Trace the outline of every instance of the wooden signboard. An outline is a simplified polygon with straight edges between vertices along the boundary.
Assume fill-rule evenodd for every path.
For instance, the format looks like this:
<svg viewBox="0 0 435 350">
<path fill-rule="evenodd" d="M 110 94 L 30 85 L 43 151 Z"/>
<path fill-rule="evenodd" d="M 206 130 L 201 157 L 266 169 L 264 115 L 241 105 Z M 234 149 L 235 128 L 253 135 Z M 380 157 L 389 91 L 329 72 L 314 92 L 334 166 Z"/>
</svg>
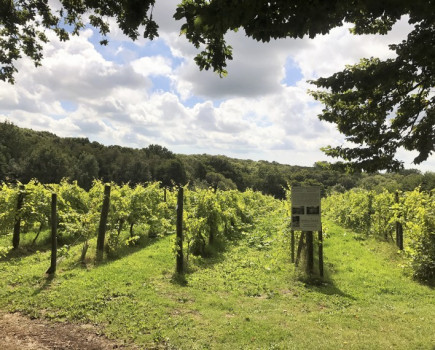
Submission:
<svg viewBox="0 0 435 350">
<path fill-rule="evenodd" d="M 292 230 L 303 231 L 321 231 L 321 214 L 320 191 L 320 186 L 311 186 L 307 187 L 292 187 L 291 192 L 291 204 L 292 208 L 291 225 Z"/>
</svg>

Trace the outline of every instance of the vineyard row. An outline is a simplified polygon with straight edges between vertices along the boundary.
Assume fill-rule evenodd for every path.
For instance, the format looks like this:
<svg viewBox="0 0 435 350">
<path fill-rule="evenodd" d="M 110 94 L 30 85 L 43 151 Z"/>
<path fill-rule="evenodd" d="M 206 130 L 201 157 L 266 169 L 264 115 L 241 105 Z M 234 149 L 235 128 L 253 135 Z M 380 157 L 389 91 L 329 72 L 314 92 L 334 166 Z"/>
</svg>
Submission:
<svg viewBox="0 0 435 350">
<path fill-rule="evenodd" d="M 322 206 L 323 213 L 330 219 L 343 226 L 367 236 L 373 236 L 386 240 L 395 240 L 393 233 L 399 224 L 403 229 L 403 242 L 397 242 L 404 247 L 404 252 L 408 258 L 415 278 L 426 281 L 434 280 L 435 276 L 435 189 L 431 192 L 423 192 L 418 188 L 413 191 L 398 193 L 393 193 L 386 191 L 379 193 L 360 189 L 356 189 L 343 193 L 335 193 L 324 199 Z"/>
<path fill-rule="evenodd" d="M 8 235 L 12 233 L 12 248 L 17 249 L 20 243 L 20 234 L 34 234 L 33 243 L 38 239 L 40 232 L 50 225 L 52 214 L 51 197 L 54 192 L 57 196 L 57 237 L 62 241 L 83 242 L 82 260 L 84 261 L 89 240 L 97 235 L 102 216 L 105 186 L 101 181 L 95 181 L 91 189 L 86 191 L 79 187 L 76 182 L 70 183 L 64 180 L 60 184 L 44 185 L 36 181 L 31 181 L 26 185 L 11 185 L 3 184 L 0 189 L 0 235 Z M 233 240 L 251 228 L 254 222 L 254 217 L 266 212 L 272 207 L 280 206 L 280 201 L 253 191 L 215 191 L 211 189 L 186 190 L 184 191 L 183 232 L 188 252 L 198 255 L 205 254 L 208 247 L 216 241 Z M 151 238 L 175 232 L 176 221 L 177 191 L 173 188 L 161 188 L 160 183 L 156 182 L 132 187 L 127 184 L 122 186 L 111 184 L 106 220 L 104 227 L 108 237 L 105 248 L 108 255 L 116 255 L 116 250 L 123 244 L 135 244 L 141 237 L 146 236 Z M 128 239 L 123 241 L 121 233 L 126 230 L 130 233 Z M 8 251 L 3 247 L 3 253 Z"/>
</svg>

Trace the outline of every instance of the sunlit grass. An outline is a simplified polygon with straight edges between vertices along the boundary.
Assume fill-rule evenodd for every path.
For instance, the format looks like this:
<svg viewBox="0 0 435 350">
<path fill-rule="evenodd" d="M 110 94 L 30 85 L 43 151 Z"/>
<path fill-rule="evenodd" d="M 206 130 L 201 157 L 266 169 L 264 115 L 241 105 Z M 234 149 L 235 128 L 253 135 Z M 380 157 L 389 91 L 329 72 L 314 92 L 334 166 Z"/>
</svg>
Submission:
<svg viewBox="0 0 435 350">
<path fill-rule="evenodd" d="M 37 252 L 30 255 L 0 261 L 0 308 L 55 320 L 98 324 L 109 337 L 136 343 L 147 348 L 157 345 L 185 349 L 432 349 L 435 344 L 435 329 L 433 318 L 435 307 L 434 290 L 413 281 L 403 273 L 401 257 L 391 245 L 370 240 L 356 240 L 354 234 L 331 224 L 325 246 L 325 271 L 327 275 L 322 285 L 305 284 L 290 262 L 289 238 L 283 232 L 282 216 L 277 213 L 257 224 L 256 230 L 208 258 L 189 257 L 189 271 L 184 280 L 174 278 L 175 259 L 172 252 L 174 237 L 167 237 L 148 241 L 144 247 L 126 247 L 118 260 L 109 261 L 97 266 L 92 263 L 96 243 L 90 242 L 88 266 L 83 266 L 78 262 L 81 246 L 71 247 L 68 256 L 60 264 L 56 276 L 50 280 L 44 274 L 49 265 L 49 252 Z"/>
</svg>

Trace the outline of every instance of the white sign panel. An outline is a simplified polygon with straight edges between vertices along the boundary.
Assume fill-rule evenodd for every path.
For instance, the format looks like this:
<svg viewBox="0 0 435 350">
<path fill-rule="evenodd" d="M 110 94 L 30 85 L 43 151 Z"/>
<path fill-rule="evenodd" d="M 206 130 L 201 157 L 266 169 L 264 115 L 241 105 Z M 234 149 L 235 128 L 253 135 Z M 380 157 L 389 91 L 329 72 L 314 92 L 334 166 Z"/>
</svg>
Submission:
<svg viewBox="0 0 435 350">
<path fill-rule="evenodd" d="M 304 231 L 321 231 L 321 207 L 320 186 L 311 186 L 309 187 L 292 187 L 291 192 L 291 203 L 292 209 L 291 227 L 293 230 Z"/>
</svg>

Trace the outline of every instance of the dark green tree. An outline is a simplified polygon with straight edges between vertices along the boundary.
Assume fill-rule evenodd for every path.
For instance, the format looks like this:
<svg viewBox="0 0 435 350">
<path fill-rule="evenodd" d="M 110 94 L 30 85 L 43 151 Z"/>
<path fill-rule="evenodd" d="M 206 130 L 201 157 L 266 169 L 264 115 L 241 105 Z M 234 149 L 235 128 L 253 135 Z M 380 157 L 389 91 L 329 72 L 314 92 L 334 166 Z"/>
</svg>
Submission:
<svg viewBox="0 0 435 350">
<path fill-rule="evenodd" d="M 126 177 L 132 186 L 140 183 L 144 183 L 150 181 L 151 179 L 150 171 L 149 170 L 148 165 L 145 160 L 139 159 L 136 160 L 130 163 L 126 170 Z"/>
<path fill-rule="evenodd" d="M 433 189 L 435 189 L 435 172 L 427 172 L 423 175 L 423 179 L 421 185 L 422 190 L 429 191 Z"/>
<path fill-rule="evenodd" d="M 152 144 L 142 150 L 146 153 L 146 154 L 148 158 L 163 158 L 168 159 L 175 158 L 175 154 L 165 147 L 156 144 Z"/>
<path fill-rule="evenodd" d="M 221 190 L 232 190 L 237 189 L 237 187 L 235 183 L 230 179 L 225 177 L 225 176 L 220 173 L 212 172 L 208 172 L 206 175 L 205 179 L 209 186 L 216 190 L 218 189 Z"/>
<path fill-rule="evenodd" d="M 198 161 L 195 165 L 194 172 L 194 174 L 193 174 L 195 178 L 200 180 L 204 180 L 207 174 L 207 171 L 205 166 L 203 162 Z"/>
<path fill-rule="evenodd" d="M 0 145 L 0 182 L 6 180 L 7 170 L 8 169 L 7 164 L 7 160 L 5 154 L 5 147 L 2 145 Z"/>
<path fill-rule="evenodd" d="M 92 186 L 93 180 L 98 179 L 99 169 L 99 165 L 97 160 L 95 156 L 88 153 L 84 152 L 80 154 L 80 155 L 77 161 L 73 178 L 77 180 L 79 185 L 80 186 L 88 191 Z"/>
<path fill-rule="evenodd" d="M 162 182 L 162 186 L 170 186 L 174 184 L 179 185 L 186 185 L 186 173 L 183 165 L 181 161 L 177 159 L 168 159 L 163 161 L 157 169 L 156 174 L 157 180 Z"/>
<path fill-rule="evenodd" d="M 48 144 L 41 144 L 31 152 L 27 160 L 25 171 L 23 177 L 24 182 L 27 182 L 34 177 L 43 183 L 59 183 L 62 178 L 71 176 L 69 165 L 70 162 L 66 154 L 59 150 L 55 146 Z"/>
</svg>

